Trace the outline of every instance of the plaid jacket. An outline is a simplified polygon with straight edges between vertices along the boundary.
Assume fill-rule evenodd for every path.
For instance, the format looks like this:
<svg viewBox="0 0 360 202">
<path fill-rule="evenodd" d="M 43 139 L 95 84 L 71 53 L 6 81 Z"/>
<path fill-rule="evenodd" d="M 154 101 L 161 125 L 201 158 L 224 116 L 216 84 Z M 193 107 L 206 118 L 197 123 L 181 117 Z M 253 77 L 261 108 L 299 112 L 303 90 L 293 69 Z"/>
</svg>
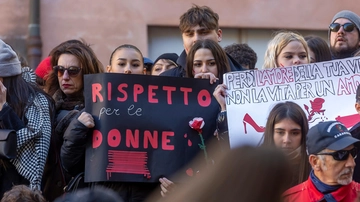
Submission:
<svg viewBox="0 0 360 202">
<path fill-rule="evenodd" d="M 7 104 L 5 104 L 0 112 L 0 119 L 5 129 L 15 129 L 17 134 L 17 157 L 10 162 L 15 166 L 17 171 L 30 182 L 30 188 L 41 190 L 41 182 L 44 168 L 48 152 L 52 130 L 50 115 L 50 108 L 48 100 L 43 94 L 37 93 L 35 97 L 33 97 L 31 104 L 27 105 L 25 116 L 26 123 L 25 127 L 20 127 L 14 128 L 14 126 L 24 125 L 22 120 L 17 116 L 12 108 Z"/>
</svg>

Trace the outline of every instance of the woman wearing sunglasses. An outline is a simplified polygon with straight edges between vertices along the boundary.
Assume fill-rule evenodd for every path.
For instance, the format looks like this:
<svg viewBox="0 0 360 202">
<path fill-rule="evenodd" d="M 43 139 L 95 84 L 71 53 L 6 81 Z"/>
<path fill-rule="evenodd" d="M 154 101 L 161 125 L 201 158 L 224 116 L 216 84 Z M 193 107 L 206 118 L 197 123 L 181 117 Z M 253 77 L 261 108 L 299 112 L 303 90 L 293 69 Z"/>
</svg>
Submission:
<svg viewBox="0 0 360 202">
<path fill-rule="evenodd" d="M 352 57 L 357 50 L 359 50 L 360 44 L 360 17 L 352 11 L 344 10 L 339 12 L 333 17 L 332 22 L 329 26 L 329 35 L 330 47 L 333 59 L 340 59 L 350 57 Z"/>
<path fill-rule="evenodd" d="M 275 147 L 281 149 L 288 158 L 292 166 L 292 178 L 289 182 L 289 187 L 299 184 L 307 179 L 310 171 L 310 167 L 307 156 L 306 151 L 306 135 L 309 129 L 307 118 L 304 112 L 300 106 L 293 102 L 287 101 L 288 102 L 279 103 L 274 106 L 270 112 L 267 121 L 265 129 L 263 136 L 264 141 L 262 146 L 269 147 Z"/>
<path fill-rule="evenodd" d="M 65 174 L 62 170 L 58 160 L 59 159 L 60 151 L 64 138 L 66 142 L 70 136 L 76 136 L 76 134 L 69 134 L 69 136 L 64 135 L 66 130 L 70 125 L 71 121 L 75 119 L 74 124 L 79 130 L 89 130 L 88 126 L 93 124 L 91 116 L 85 112 L 81 112 L 84 107 L 84 84 L 83 77 L 87 74 L 103 73 L 103 67 L 102 65 L 91 48 L 83 42 L 78 40 L 69 40 L 62 43 L 53 49 L 50 54 L 51 58 L 51 64 L 53 68 L 49 73 L 46 82 L 46 91 L 54 98 L 56 107 L 56 114 L 55 125 L 47 165 L 44 176 L 46 180 L 44 183 L 45 185 L 44 194 L 50 202 L 63 193 L 63 188 L 70 181 L 70 176 Z"/>
<path fill-rule="evenodd" d="M 91 114 L 83 112 L 78 119 L 83 116 L 84 123 L 82 124 L 77 120 L 72 120 L 64 135 L 64 143 L 61 149 L 61 157 L 64 168 L 73 176 L 79 176 L 85 169 L 85 160 L 86 142 L 89 136 L 89 129 L 95 126 Z M 123 44 L 114 49 L 110 57 L 109 64 L 106 68 L 107 73 L 134 74 L 145 74 L 146 70 L 144 67 L 144 62 L 142 53 L 137 47 L 129 44 Z M 147 196 L 156 188 L 158 187 L 158 183 L 125 182 L 98 182 L 103 186 L 110 188 L 116 192 L 125 201 L 144 201 Z M 72 68 L 78 66 L 78 63 L 72 63 L 70 59 L 66 64 L 68 64 L 66 71 L 60 72 L 58 69 L 58 75 L 63 72 L 70 72 L 67 74 L 71 74 Z M 75 85 L 63 90 L 70 93 L 76 86 Z M 58 61 L 58 65 L 63 64 L 61 56 Z M 96 183 L 89 183 L 84 186 L 92 186 Z M 63 80 L 68 77 L 63 73 Z M 77 80 L 81 78 L 73 78 Z"/>
</svg>

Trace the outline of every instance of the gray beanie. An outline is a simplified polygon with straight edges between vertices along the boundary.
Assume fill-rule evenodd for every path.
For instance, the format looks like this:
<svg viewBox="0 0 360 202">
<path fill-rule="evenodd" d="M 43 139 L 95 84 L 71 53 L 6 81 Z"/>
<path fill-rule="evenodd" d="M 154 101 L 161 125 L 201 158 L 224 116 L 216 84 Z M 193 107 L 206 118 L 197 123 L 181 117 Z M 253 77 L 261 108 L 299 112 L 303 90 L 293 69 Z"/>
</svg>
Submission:
<svg viewBox="0 0 360 202">
<path fill-rule="evenodd" d="M 18 75 L 22 74 L 21 73 L 21 65 L 19 60 L 15 52 L 10 46 L 0 39 L 0 77 L 8 77 Z"/>
<path fill-rule="evenodd" d="M 360 33 L 360 17 L 355 13 L 351 11 L 347 10 L 343 10 L 339 12 L 333 17 L 333 18 L 331 22 L 332 24 L 336 19 L 340 18 L 344 18 L 349 20 L 354 23 L 357 28 L 359 33 Z M 329 37 L 330 35 L 330 28 L 329 30 Z"/>
</svg>

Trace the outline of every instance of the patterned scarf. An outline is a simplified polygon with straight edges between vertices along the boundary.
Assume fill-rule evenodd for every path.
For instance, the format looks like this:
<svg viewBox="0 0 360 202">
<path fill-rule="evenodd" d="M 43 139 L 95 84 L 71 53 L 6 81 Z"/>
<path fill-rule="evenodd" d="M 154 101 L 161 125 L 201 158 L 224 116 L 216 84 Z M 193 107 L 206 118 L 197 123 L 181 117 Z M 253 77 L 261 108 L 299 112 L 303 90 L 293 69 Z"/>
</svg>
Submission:
<svg viewBox="0 0 360 202">
<path fill-rule="evenodd" d="M 54 100 L 56 101 L 55 106 L 56 104 L 56 111 L 57 115 L 56 116 L 55 131 L 56 137 L 59 141 L 63 142 L 63 136 L 65 131 L 72 120 L 72 119 L 76 117 L 79 111 L 81 111 L 84 107 L 84 98 L 82 94 L 69 98 L 67 98 L 65 94 L 60 90 L 58 90 L 53 96 Z"/>
<path fill-rule="evenodd" d="M 36 189 L 40 190 L 41 186 L 41 182 L 50 143 L 50 139 L 52 131 L 52 127 L 50 118 L 49 103 L 47 98 L 42 93 L 37 93 L 30 105 L 28 106 L 26 111 L 25 116 L 28 121 L 27 126 L 17 131 L 17 158 L 10 160 L 12 164 L 16 167 L 17 171 L 30 182 L 30 186 L 32 189 Z"/>
</svg>

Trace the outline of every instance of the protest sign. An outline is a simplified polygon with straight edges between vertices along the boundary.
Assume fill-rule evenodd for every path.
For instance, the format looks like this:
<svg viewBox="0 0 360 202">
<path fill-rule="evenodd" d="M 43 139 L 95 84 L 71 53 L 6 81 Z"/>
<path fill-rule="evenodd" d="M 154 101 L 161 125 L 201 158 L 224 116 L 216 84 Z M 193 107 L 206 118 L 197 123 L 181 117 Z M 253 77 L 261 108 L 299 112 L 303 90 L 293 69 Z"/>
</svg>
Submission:
<svg viewBox="0 0 360 202">
<path fill-rule="evenodd" d="M 171 77 L 159 77 L 140 75 L 131 75 L 108 73 L 102 74 L 85 75 L 84 85 L 86 111 L 94 115 L 95 127 L 87 146 L 86 154 L 85 181 L 89 182 L 106 181 L 141 182 L 158 182 L 159 177 L 172 175 L 177 171 L 192 175 L 191 168 L 185 167 L 199 151 L 203 152 L 199 145 L 201 141 L 197 131 L 190 128 L 189 121 L 196 117 L 203 117 L 205 124 L 202 133 L 206 141 L 213 138 L 216 117 L 219 110 L 218 104 L 211 94 L 217 84 L 210 84 L 209 80 Z"/>
<path fill-rule="evenodd" d="M 306 113 L 310 127 L 321 121 L 336 120 L 342 122 L 348 129 L 360 121 L 360 115 L 358 115 L 354 107 L 356 90 L 360 82 L 360 58 L 357 57 L 318 63 L 306 64 L 291 67 L 260 70 L 251 70 L 239 72 L 231 72 L 224 75 L 224 82 L 228 87 L 226 100 L 230 143 L 231 147 L 234 147 L 245 144 L 257 145 L 261 144 L 267 118 L 270 111 L 276 103 L 288 101 L 292 101 L 298 104 Z"/>
</svg>

